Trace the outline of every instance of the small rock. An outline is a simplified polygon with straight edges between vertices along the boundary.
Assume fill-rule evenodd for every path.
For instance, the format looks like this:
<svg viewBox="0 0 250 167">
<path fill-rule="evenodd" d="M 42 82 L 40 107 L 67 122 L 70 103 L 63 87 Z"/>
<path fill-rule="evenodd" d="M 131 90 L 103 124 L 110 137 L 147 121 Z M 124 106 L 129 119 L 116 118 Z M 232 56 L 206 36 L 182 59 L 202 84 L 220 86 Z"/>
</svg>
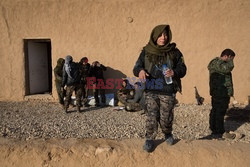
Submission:
<svg viewBox="0 0 250 167">
<path fill-rule="evenodd" d="M 112 148 L 110 146 L 107 146 L 103 147 L 98 147 L 95 152 L 95 155 L 97 155 L 104 152 L 107 153 L 112 152 Z"/>
<path fill-rule="evenodd" d="M 235 139 L 238 140 L 243 138 L 244 136 L 245 135 L 237 132 L 234 132 L 235 136 L 236 135 Z"/>
</svg>

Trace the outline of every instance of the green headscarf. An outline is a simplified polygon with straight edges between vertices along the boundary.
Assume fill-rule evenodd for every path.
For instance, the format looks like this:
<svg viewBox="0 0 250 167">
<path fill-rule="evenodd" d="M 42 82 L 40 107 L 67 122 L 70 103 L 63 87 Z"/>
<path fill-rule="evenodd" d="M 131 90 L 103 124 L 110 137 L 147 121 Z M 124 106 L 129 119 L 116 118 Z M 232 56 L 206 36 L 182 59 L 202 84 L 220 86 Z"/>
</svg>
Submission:
<svg viewBox="0 0 250 167">
<path fill-rule="evenodd" d="M 175 48 L 176 44 L 174 43 L 170 43 L 172 39 L 172 34 L 169 25 L 158 25 L 153 29 L 151 33 L 149 42 L 148 43 L 145 47 L 145 50 L 150 53 L 154 55 L 164 55 L 164 53 L 168 52 L 174 48 Z M 157 40 L 160 35 L 161 35 L 164 30 L 166 30 L 168 38 L 167 43 L 163 46 L 161 46 L 157 45 Z"/>
<path fill-rule="evenodd" d="M 63 67 L 63 66 L 65 62 L 66 61 L 62 58 L 59 58 L 57 61 L 57 66 L 59 67 Z"/>
</svg>

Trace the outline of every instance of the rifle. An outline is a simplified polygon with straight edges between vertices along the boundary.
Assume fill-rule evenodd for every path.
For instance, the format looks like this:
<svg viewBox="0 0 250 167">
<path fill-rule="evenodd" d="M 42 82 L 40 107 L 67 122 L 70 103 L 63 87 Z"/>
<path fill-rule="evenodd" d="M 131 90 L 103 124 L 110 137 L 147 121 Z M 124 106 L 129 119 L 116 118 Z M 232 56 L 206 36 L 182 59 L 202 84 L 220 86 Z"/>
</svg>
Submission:
<svg viewBox="0 0 250 167">
<path fill-rule="evenodd" d="M 204 98 L 199 95 L 198 91 L 196 86 L 194 87 L 195 89 L 195 97 L 197 101 L 198 106 L 199 105 L 202 105 L 204 101 Z"/>
</svg>

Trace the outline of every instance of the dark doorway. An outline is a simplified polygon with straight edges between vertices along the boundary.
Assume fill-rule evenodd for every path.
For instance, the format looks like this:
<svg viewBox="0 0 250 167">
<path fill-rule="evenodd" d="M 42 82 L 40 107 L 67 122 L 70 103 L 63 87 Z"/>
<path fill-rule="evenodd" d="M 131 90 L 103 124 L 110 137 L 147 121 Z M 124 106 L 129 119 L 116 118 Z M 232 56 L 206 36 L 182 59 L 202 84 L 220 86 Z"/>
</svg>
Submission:
<svg viewBox="0 0 250 167">
<path fill-rule="evenodd" d="M 51 40 L 49 39 L 24 39 L 24 43 L 25 63 L 25 95 L 44 94 L 51 94 L 52 90 L 52 75 L 51 54 Z"/>
</svg>

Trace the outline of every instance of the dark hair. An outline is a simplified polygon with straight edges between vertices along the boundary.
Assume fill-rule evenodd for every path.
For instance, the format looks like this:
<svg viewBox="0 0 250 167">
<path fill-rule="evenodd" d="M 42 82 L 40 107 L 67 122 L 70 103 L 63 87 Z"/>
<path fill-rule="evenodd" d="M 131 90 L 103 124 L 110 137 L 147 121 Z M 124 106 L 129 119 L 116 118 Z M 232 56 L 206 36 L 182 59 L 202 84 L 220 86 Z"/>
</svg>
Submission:
<svg viewBox="0 0 250 167">
<path fill-rule="evenodd" d="M 230 49 L 226 49 L 222 51 L 221 56 L 222 57 L 225 55 L 229 56 L 230 55 L 234 57 L 235 55 L 234 51 Z"/>
<path fill-rule="evenodd" d="M 80 61 L 80 63 L 87 62 L 88 62 L 88 58 L 87 57 L 83 57 Z"/>
<path fill-rule="evenodd" d="M 91 64 L 94 66 L 95 66 L 100 62 L 96 61 L 95 61 Z"/>
</svg>

